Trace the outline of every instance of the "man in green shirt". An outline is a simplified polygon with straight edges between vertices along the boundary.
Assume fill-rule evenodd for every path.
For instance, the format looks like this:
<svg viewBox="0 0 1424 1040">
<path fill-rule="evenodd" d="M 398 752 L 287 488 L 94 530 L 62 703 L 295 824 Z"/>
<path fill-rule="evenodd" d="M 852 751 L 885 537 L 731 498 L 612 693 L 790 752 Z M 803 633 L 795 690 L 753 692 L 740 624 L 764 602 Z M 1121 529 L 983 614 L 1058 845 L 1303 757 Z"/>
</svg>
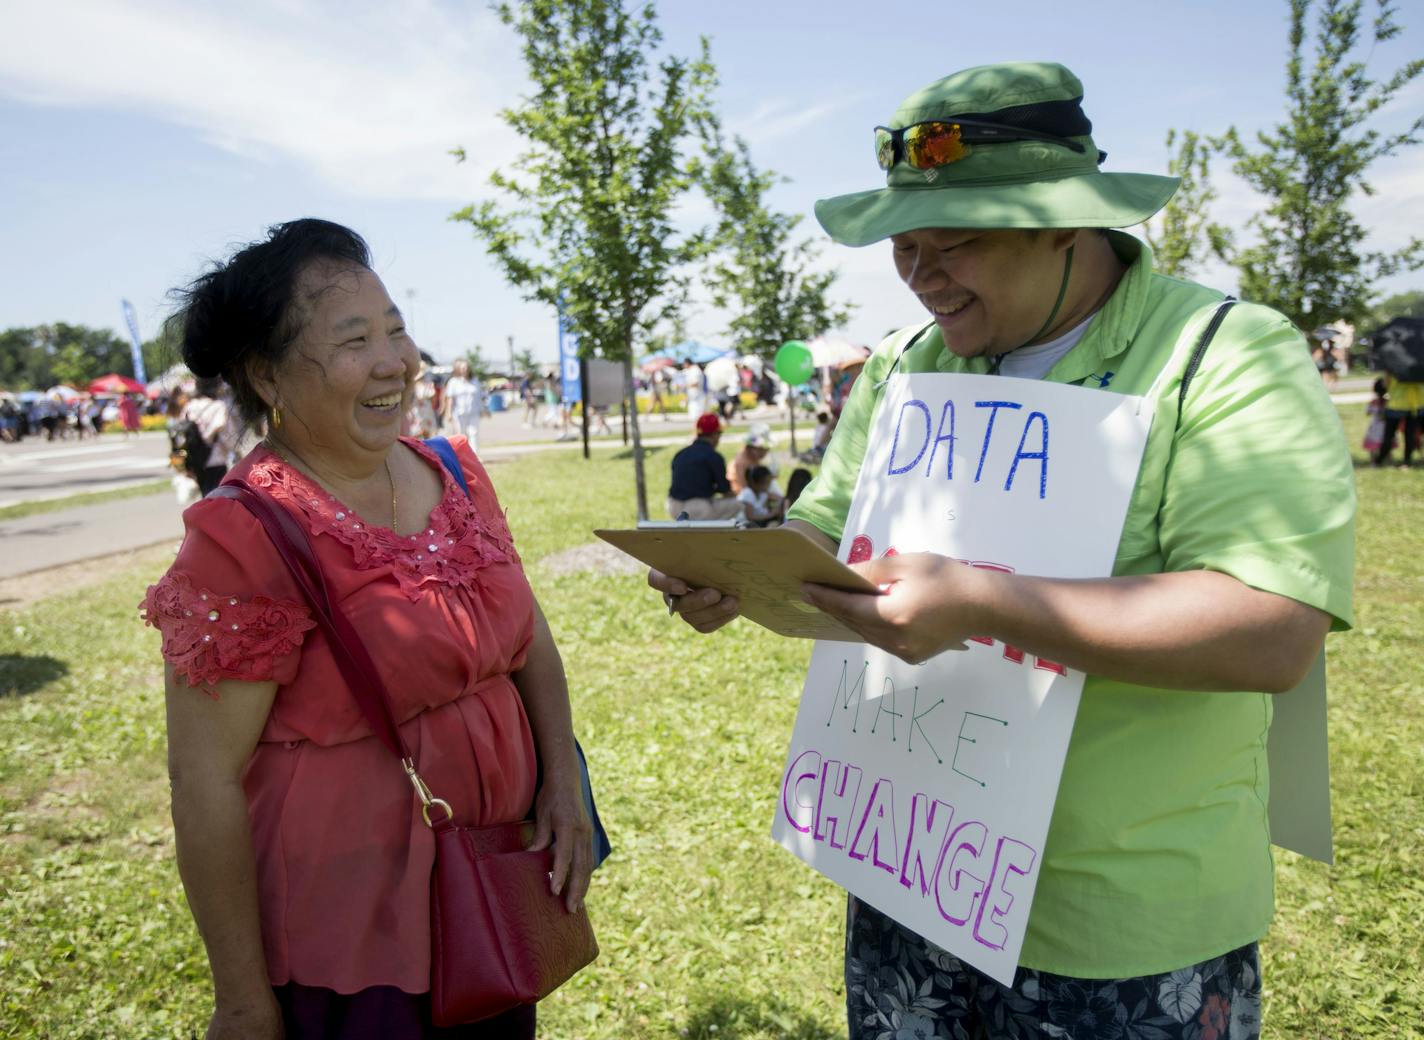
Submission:
<svg viewBox="0 0 1424 1040">
<path fill-rule="evenodd" d="M 856 565 L 886 593 L 872 597 L 807 585 L 805 598 L 904 661 L 922 662 L 977 634 L 1087 673 L 1014 986 L 1001 986 L 861 901 L 850 899 L 846 976 L 850 1035 L 1118 1037 L 1257 1036 L 1260 986 L 1256 947 L 1273 910 L 1266 751 L 1272 696 L 1296 687 L 1315 660 L 1327 630 L 1351 625 L 1354 491 L 1343 433 L 1298 331 L 1276 311 L 1241 303 L 1220 316 L 1221 293 L 1152 272 L 1150 249 L 1117 229 L 1142 222 L 1164 205 L 1178 184 L 1173 178 L 1102 172 L 1077 78 L 1059 65 L 1021 63 L 974 68 L 942 79 L 909 97 L 875 139 L 887 187 L 818 202 L 816 216 L 835 240 L 854 247 L 890 238 L 896 269 L 927 314 L 880 344 L 853 389 L 819 475 L 793 507 L 790 520 L 831 551 L 840 541 L 877 405 L 889 380 L 899 373 L 954 372 L 1037 378 L 1150 398 L 1156 410 L 1110 578 L 1067 581 L 963 567 L 935 553 L 904 554 Z M 736 600 L 653 571 L 648 579 L 690 625 L 709 633 L 736 616 Z M 1195 349 L 1210 325 L 1213 335 L 1182 394 Z"/>
</svg>

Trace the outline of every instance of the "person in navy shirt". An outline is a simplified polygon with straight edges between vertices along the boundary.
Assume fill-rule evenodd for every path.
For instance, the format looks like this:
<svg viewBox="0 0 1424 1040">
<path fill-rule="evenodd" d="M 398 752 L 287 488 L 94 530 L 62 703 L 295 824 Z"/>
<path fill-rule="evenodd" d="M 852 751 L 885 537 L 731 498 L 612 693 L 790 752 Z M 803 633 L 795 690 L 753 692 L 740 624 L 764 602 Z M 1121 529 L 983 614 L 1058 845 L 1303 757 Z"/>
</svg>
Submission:
<svg viewBox="0 0 1424 1040">
<path fill-rule="evenodd" d="M 700 415 L 696 422 L 697 435 L 693 443 L 676 454 L 671 463 L 672 479 L 667 501 L 668 514 L 674 519 L 706 520 L 711 519 L 731 519 L 742 515 L 743 504 L 731 496 L 731 486 L 727 477 L 725 460 L 716 449 L 721 438 L 721 423 L 717 414 Z"/>
</svg>

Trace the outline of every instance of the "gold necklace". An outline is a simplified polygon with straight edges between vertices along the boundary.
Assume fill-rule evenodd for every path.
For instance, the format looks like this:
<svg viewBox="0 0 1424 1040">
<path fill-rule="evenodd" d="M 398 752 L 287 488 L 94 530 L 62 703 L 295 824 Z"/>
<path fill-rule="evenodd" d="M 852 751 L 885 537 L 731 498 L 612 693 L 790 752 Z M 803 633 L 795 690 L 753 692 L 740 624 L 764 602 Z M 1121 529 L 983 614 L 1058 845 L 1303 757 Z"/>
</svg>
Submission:
<svg viewBox="0 0 1424 1040">
<path fill-rule="evenodd" d="M 398 534 L 398 510 L 397 487 L 389 462 L 389 455 L 384 461 L 385 470 L 387 474 L 391 489 L 391 506 L 392 520 L 391 529 L 393 533 Z"/>
</svg>

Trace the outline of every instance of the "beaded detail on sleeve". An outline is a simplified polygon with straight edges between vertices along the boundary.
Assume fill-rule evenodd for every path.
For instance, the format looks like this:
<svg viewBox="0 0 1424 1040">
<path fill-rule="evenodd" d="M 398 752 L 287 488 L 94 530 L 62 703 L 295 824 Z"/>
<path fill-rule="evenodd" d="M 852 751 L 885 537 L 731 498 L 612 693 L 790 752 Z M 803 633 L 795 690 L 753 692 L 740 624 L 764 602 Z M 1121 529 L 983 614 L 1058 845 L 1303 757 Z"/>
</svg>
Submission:
<svg viewBox="0 0 1424 1040">
<path fill-rule="evenodd" d="M 404 594 L 412 601 L 418 600 L 422 587 L 433 582 L 475 590 L 479 571 L 492 564 L 521 562 L 502 512 L 485 516 L 436 461 L 445 491 L 439 504 L 431 514 L 426 529 L 412 535 L 398 535 L 388 528 L 369 524 L 310 479 L 272 454 L 256 463 L 245 478 L 249 484 L 295 506 L 313 535 L 330 535 L 351 549 L 358 569 L 389 565 Z M 405 441 L 427 458 L 434 459 L 433 453 L 420 442 Z"/>
<path fill-rule="evenodd" d="M 305 604 L 257 596 L 247 600 L 194 586 L 185 574 L 171 572 L 150 588 L 140 606 L 145 622 L 161 630 L 163 655 L 192 686 L 210 687 L 221 680 L 267 681 L 273 678 L 277 661 L 301 647 L 306 632 L 316 626 Z"/>
</svg>

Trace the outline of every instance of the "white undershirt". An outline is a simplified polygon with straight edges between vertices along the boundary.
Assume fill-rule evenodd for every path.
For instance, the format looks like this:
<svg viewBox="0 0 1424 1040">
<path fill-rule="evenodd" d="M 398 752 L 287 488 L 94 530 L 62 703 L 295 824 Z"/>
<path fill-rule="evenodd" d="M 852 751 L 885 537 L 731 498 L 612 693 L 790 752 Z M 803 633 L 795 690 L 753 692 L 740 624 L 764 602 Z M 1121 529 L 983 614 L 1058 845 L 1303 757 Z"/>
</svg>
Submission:
<svg viewBox="0 0 1424 1040">
<path fill-rule="evenodd" d="M 1042 343 L 1018 348 L 1004 355 L 999 371 L 999 375 L 1030 379 L 1042 379 L 1083 337 L 1096 312 L 1080 324 L 1058 338 Z"/>
</svg>

